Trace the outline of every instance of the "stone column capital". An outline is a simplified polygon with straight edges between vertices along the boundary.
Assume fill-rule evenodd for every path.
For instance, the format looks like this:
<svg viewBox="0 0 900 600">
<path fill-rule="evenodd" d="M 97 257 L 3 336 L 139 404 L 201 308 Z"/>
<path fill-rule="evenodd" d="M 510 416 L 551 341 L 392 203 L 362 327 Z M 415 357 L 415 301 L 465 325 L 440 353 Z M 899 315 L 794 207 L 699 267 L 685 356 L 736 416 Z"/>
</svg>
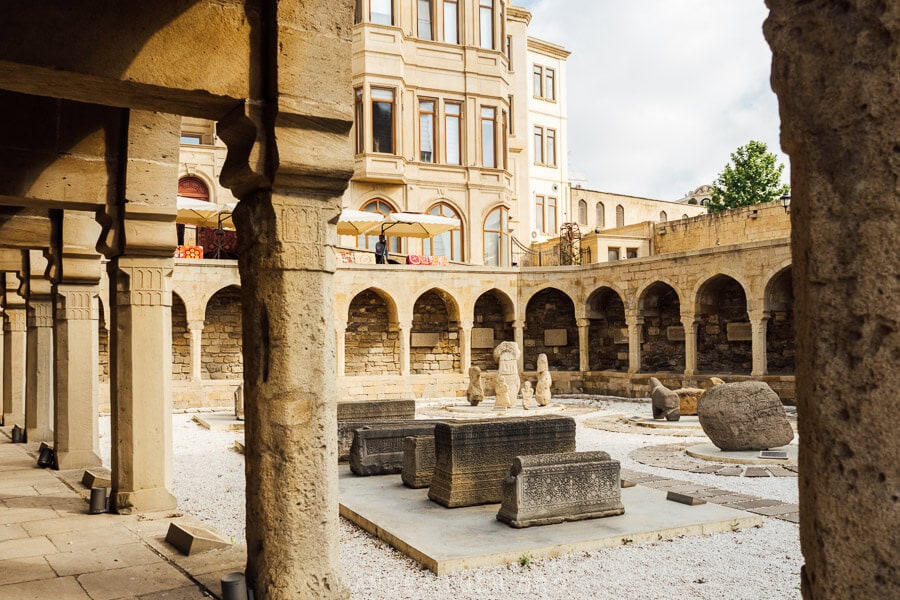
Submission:
<svg viewBox="0 0 900 600">
<path fill-rule="evenodd" d="M 751 323 L 768 321 L 771 317 L 770 311 L 760 310 L 753 310 L 748 312 L 748 316 Z"/>
<path fill-rule="evenodd" d="M 25 332 L 27 329 L 27 321 L 25 307 L 13 307 L 7 306 L 5 309 L 5 313 L 7 317 L 4 330 L 8 332 Z"/>
<path fill-rule="evenodd" d="M 397 323 L 397 327 L 402 331 L 407 332 L 411 331 L 412 327 L 412 322 L 411 320 L 409 321 L 401 321 Z"/>
<path fill-rule="evenodd" d="M 202 332 L 205 326 L 205 320 L 191 320 L 187 323 L 189 331 L 193 333 L 196 332 Z"/>
<path fill-rule="evenodd" d="M 53 305 L 51 296 L 30 297 L 26 308 L 27 320 L 27 327 L 53 327 Z"/>
<path fill-rule="evenodd" d="M 115 278 L 116 284 L 116 297 L 119 304 L 138 306 L 161 306 L 172 307 L 171 277 L 174 267 L 174 258 L 120 257 L 110 262 L 110 268 L 117 269 L 121 276 Z"/>
<path fill-rule="evenodd" d="M 512 327 L 516 329 L 524 329 L 527 323 L 523 320 L 516 320 L 512 322 Z"/>
<path fill-rule="evenodd" d="M 580 328 L 585 328 L 589 327 L 591 323 L 590 319 L 585 318 L 581 318 L 576 320 L 576 325 Z"/>
<path fill-rule="evenodd" d="M 57 285 L 56 290 L 56 315 L 59 320 L 99 320 L 98 292 L 96 287 L 73 286 L 67 285 Z"/>
<path fill-rule="evenodd" d="M 474 327 L 474 321 L 461 321 L 460 324 L 460 329 L 464 330 L 465 331 L 471 331 Z"/>
</svg>

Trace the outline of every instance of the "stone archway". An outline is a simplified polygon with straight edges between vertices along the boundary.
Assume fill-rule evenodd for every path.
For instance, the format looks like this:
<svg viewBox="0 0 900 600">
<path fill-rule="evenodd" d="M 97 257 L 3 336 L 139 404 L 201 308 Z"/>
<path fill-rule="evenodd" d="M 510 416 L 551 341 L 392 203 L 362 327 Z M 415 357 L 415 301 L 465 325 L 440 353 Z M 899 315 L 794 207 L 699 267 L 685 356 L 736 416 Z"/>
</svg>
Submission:
<svg viewBox="0 0 900 600">
<path fill-rule="evenodd" d="M 171 319 L 172 335 L 172 379 L 176 381 L 190 381 L 192 376 L 191 353 L 191 335 L 188 325 L 186 306 L 180 296 L 173 292 L 172 297 Z"/>
<path fill-rule="evenodd" d="M 787 267 L 772 278 L 767 286 L 765 302 L 766 310 L 769 316 L 766 328 L 766 339 L 767 371 L 771 374 L 792 375 L 795 369 L 795 339 L 794 316 L 794 300 L 791 267 Z"/>
<path fill-rule="evenodd" d="M 708 373 L 721 373 L 750 374 L 752 367 L 752 333 L 748 314 L 746 294 L 740 283 L 730 276 L 720 274 L 714 276 L 705 282 L 698 292 L 697 301 L 697 361 L 698 371 Z"/>
<path fill-rule="evenodd" d="M 503 293 L 497 290 L 491 290 L 481 295 L 476 301 L 474 309 L 474 317 L 473 340 L 471 354 L 471 364 L 485 370 L 495 370 L 497 366 L 493 356 L 493 349 L 503 341 L 513 341 L 514 337 L 512 313 L 513 309 L 511 300 Z"/>
<path fill-rule="evenodd" d="M 229 286 L 215 293 L 207 303 L 201 345 L 201 370 L 203 379 L 241 379 L 243 372 L 242 337 L 241 302 L 240 289 L 236 286 Z"/>
<path fill-rule="evenodd" d="M 612 371 L 625 372 L 628 368 L 628 333 L 623 300 L 616 291 L 608 287 L 601 287 L 593 292 L 587 302 L 587 317 L 589 321 L 589 371 Z"/>
<path fill-rule="evenodd" d="M 367 289 L 356 295 L 350 303 L 344 346 L 344 372 L 346 376 L 361 375 L 400 375 L 401 350 L 400 332 L 395 323 L 396 319 L 391 313 L 391 308 L 387 301 L 375 290 Z"/>
<path fill-rule="evenodd" d="M 455 309 L 455 303 L 447 294 L 438 290 L 429 290 L 420 296 L 415 303 L 410 342 L 410 373 L 423 375 L 443 373 L 458 373 L 461 367 L 461 354 L 459 340 L 459 330 L 458 313 Z"/>
<path fill-rule="evenodd" d="M 683 373 L 685 366 L 685 354 L 684 331 L 681 321 L 681 307 L 678 295 L 672 286 L 663 282 L 655 282 L 644 291 L 639 301 L 639 316 L 644 318 L 641 346 L 641 372 L 672 372 Z"/>
<path fill-rule="evenodd" d="M 562 371 L 578 371 L 580 366 L 579 341 L 574 302 L 567 294 L 555 288 L 548 288 L 537 293 L 529 301 L 526 308 L 526 324 L 524 334 L 524 371 L 536 371 L 538 354 L 547 354 L 550 369 Z"/>
</svg>

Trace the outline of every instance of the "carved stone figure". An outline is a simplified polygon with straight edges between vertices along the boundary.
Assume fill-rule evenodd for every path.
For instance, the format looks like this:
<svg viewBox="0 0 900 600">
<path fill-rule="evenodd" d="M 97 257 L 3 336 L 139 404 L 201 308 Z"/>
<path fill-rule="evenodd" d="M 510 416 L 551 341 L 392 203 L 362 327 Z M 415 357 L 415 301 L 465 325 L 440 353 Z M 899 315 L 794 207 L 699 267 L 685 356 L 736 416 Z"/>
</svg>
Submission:
<svg viewBox="0 0 900 600">
<path fill-rule="evenodd" d="M 661 419 L 664 417 L 669 421 L 678 421 L 680 418 L 680 400 L 678 395 L 673 391 L 663 385 L 657 378 L 651 377 L 649 381 L 651 389 L 651 393 L 652 415 L 654 419 Z"/>
<path fill-rule="evenodd" d="M 505 382 L 508 389 L 508 398 L 512 400 L 518 397 L 521 383 L 518 368 L 518 359 L 521 355 L 521 351 L 516 343 L 507 341 L 502 343 L 495 348 L 493 355 L 498 364 L 499 371 L 498 376 L 498 383 L 501 379 Z"/>
<path fill-rule="evenodd" d="M 715 386 L 724 384 L 726 382 L 725 381 L 717 377 L 711 377 L 709 380 L 709 386 L 710 388 Z"/>
<path fill-rule="evenodd" d="M 777 394 L 764 382 L 748 381 L 718 385 L 706 391 L 698 403 L 698 417 L 704 432 L 716 446 L 725 451 L 763 450 L 786 445 L 792 441 L 794 432 L 787 418 L 781 401 Z"/>
<path fill-rule="evenodd" d="M 551 399 L 551 394 L 552 378 L 549 369 L 548 360 L 546 354 L 539 354 L 537 361 L 538 378 L 535 393 L 535 398 L 539 406 L 547 406 Z"/>
<path fill-rule="evenodd" d="M 509 390 L 509 387 L 503 378 L 498 378 L 495 387 L 495 395 L 496 395 L 494 407 L 496 409 L 507 409 L 511 406 L 511 402 Z"/>
<path fill-rule="evenodd" d="M 476 407 L 484 398 L 484 393 L 481 370 L 478 366 L 469 368 L 469 383 L 466 394 L 469 404 Z"/>
<path fill-rule="evenodd" d="M 673 391 L 678 395 L 680 403 L 680 415 L 697 415 L 697 404 L 700 398 L 703 394 L 705 390 L 698 388 L 681 388 Z"/>
<path fill-rule="evenodd" d="M 530 408 L 534 393 L 530 381 L 523 382 L 522 393 L 522 408 L 526 410 Z"/>
</svg>

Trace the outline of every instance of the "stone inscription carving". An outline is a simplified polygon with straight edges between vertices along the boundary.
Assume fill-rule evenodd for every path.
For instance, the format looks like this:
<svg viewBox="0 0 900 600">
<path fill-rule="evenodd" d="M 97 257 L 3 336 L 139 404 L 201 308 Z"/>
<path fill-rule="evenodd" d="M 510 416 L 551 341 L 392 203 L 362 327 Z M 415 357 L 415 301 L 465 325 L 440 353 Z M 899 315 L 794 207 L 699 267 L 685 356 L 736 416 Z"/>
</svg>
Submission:
<svg viewBox="0 0 900 600">
<path fill-rule="evenodd" d="M 495 347 L 494 338 L 494 328 L 472 328 L 472 349 L 482 349 L 493 348 Z"/>
<path fill-rule="evenodd" d="M 378 424 L 357 429 L 353 433 L 353 438 L 350 451 L 350 466 L 353 473 L 359 476 L 398 474 L 402 472 L 403 462 L 403 438 L 418 435 L 431 435 L 437 421 L 409 421 L 401 424 Z"/>
<path fill-rule="evenodd" d="M 563 347 L 568 345 L 568 331 L 565 329 L 548 329 L 544 331 L 544 345 L 547 347 Z"/>
<path fill-rule="evenodd" d="M 517 398 L 521 384 L 518 369 L 518 359 L 521 355 L 521 351 L 516 343 L 507 341 L 502 343 L 495 348 L 494 353 L 494 357 L 498 364 L 498 379 L 502 379 L 505 383 L 508 389 L 508 398 L 513 399 Z"/>
<path fill-rule="evenodd" d="M 425 488 L 431 486 L 435 463 L 434 436 L 430 435 L 406 437 L 403 441 L 403 464 L 401 478 L 405 486 L 415 489 Z"/>
</svg>

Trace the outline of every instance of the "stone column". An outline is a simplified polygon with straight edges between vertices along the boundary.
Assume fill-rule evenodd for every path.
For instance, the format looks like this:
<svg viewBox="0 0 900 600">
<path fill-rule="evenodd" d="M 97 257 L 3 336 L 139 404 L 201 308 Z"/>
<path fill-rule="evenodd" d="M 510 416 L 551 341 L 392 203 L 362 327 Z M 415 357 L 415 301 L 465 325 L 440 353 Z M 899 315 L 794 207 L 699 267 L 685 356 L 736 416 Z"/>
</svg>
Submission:
<svg viewBox="0 0 900 600">
<path fill-rule="evenodd" d="M 345 351 L 346 329 L 346 322 L 344 324 L 335 328 L 335 335 L 336 347 L 335 351 L 336 361 L 336 376 L 341 377 L 345 376 Z"/>
<path fill-rule="evenodd" d="M 53 304 L 50 296 L 30 293 L 27 308 L 26 386 L 25 395 L 25 424 L 28 442 L 53 442 L 53 398 L 54 394 L 53 361 Z"/>
<path fill-rule="evenodd" d="M 590 370 L 589 351 L 589 335 L 590 319 L 578 319 L 576 323 L 578 328 L 579 340 L 579 368 L 582 373 L 586 372 Z"/>
<path fill-rule="evenodd" d="M 188 328 L 190 333 L 191 367 L 191 381 L 197 383 L 202 382 L 202 335 L 205 323 L 201 320 L 193 320 L 188 322 Z"/>
<path fill-rule="evenodd" d="M 1 304 L 0 307 L 0 425 L 5 425 L 4 414 L 5 414 L 3 397 L 3 380 L 4 363 L 5 327 L 5 314 Z"/>
<path fill-rule="evenodd" d="M 629 360 L 628 373 L 636 373 L 640 371 L 641 367 L 641 348 L 644 318 L 636 315 L 626 315 L 626 322 L 628 330 L 629 350 Z"/>
<path fill-rule="evenodd" d="M 524 343 L 524 339 L 525 321 L 517 320 L 512 323 L 514 335 L 514 340 L 520 351 L 518 361 L 518 367 L 519 373 L 524 372 L 524 356 L 525 352 Z"/>
<path fill-rule="evenodd" d="M 698 362 L 697 349 L 698 321 L 694 313 L 682 313 L 681 318 L 684 333 L 685 355 L 685 366 L 684 375 L 687 377 L 694 376 L 697 371 L 697 360 Z"/>
<path fill-rule="evenodd" d="M 57 285 L 56 291 L 55 358 L 55 374 L 54 446 L 60 470 L 100 466 L 98 424 L 99 380 L 98 291 L 97 287 L 82 287 L 70 285 Z"/>
<path fill-rule="evenodd" d="M 755 312 L 750 315 L 750 319 L 752 338 L 752 368 L 751 375 L 755 377 L 764 377 L 767 373 L 767 353 L 766 334 L 767 330 L 768 316 L 762 313 Z"/>
<path fill-rule="evenodd" d="M 412 322 L 402 322 L 398 324 L 400 343 L 400 370 L 401 376 L 406 377 L 410 375 L 411 371 L 411 336 Z"/>
<path fill-rule="evenodd" d="M 3 380 L 3 414 L 4 424 L 11 427 L 16 424 L 25 427 L 25 397 L 26 379 L 25 375 L 26 363 L 27 334 L 26 315 L 24 303 L 13 303 L 10 299 L 10 292 L 7 290 L 7 299 L 4 311 L 6 316 L 4 325 Z"/>
<path fill-rule="evenodd" d="M 799 425 L 800 540 L 805 562 L 801 575 L 802 593 L 807 600 L 898 597 L 900 552 L 896 534 L 899 530 L 900 437 L 897 433 L 900 339 L 900 211 L 897 183 L 900 179 L 898 60 L 900 53 L 900 21 L 896 2 L 809 3 L 768 0 L 770 11 L 764 30 L 773 51 L 772 85 L 778 95 L 782 121 L 781 144 L 791 159 L 791 203 L 793 272 L 797 339 L 796 385 Z"/>
<path fill-rule="evenodd" d="M 462 322 L 459 330 L 461 350 L 461 368 L 462 374 L 467 375 L 471 364 L 472 336 L 472 331 L 475 324 L 471 321 L 465 321 L 467 322 Z"/>
</svg>

